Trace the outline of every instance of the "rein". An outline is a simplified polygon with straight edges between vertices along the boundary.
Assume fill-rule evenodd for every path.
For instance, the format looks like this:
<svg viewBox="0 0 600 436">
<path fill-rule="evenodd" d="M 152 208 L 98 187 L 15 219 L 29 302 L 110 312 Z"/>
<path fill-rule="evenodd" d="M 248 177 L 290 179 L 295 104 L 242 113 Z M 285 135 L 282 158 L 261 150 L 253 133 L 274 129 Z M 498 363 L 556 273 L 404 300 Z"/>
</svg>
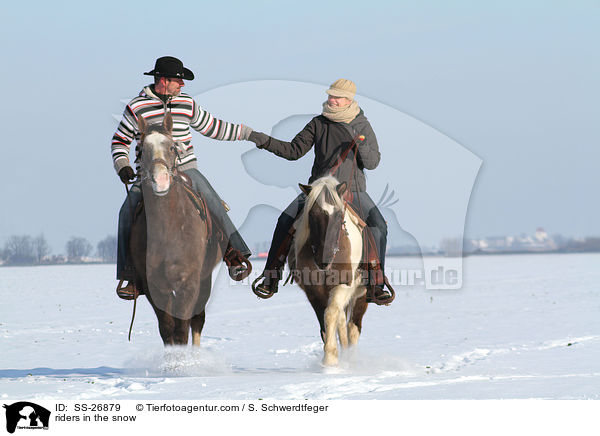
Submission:
<svg viewBox="0 0 600 436">
<path fill-rule="evenodd" d="M 128 338 L 129 343 L 131 340 L 131 335 L 135 317 L 136 312 L 137 300 L 138 296 L 139 296 L 138 292 L 134 292 L 134 302 L 132 314 L 132 317 L 129 329 Z M 133 208 L 129 194 L 129 189 L 128 184 L 133 184 L 133 182 L 128 182 L 130 183 L 125 183 L 125 186 L 128 203 L 130 209 L 132 222 L 131 225 L 133 224 L 134 214 Z"/>
<path fill-rule="evenodd" d="M 351 173 L 350 178 L 344 198 L 344 208 L 343 212 L 345 217 L 347 203 L 352 201 L 353 195 L 351 190 L 355 174 L 358 170 L 357 159 L 358 145 L 358 141 L 362 142 L 365 140 L 365 136 L 359 134 L 354 137 L 348 147 L 341 153 L 333 167 L 330 169 L 329 173 L 332 177 L 346 159 L 350 151 L 354 149 L 353 158 L 353 170 Z M 339 245 L 343 231 L 348 234 L 347 228 L 345 228 L 346 224 L 344 219 L 338 235 L 337 245 L 335 250 L 335 252 L 339 251 Z M 362 204 L 361 206 L 360 196 L 358 196 L 359 207 L 362 211 Z M 363 243 L 363 256 L 366 255 L 366 250 Z"/>
<path fill-rule="evenodd" d="M 334 174 L 340 166 L 346 159 L 350 151 L 354 148 L 354 159 L 353 157 L 354 164 L 354 168 L 357 169 L 357 163 L 356 163 L 358 143 L 357 141 L 363 142 L 365 140 L 365 136 L 359 134 L 354 137 L 351 142 L 349 146 L 341 153 L 333 167 L 330 170 L 330 175 L 334 176 Z"/>
</svg>

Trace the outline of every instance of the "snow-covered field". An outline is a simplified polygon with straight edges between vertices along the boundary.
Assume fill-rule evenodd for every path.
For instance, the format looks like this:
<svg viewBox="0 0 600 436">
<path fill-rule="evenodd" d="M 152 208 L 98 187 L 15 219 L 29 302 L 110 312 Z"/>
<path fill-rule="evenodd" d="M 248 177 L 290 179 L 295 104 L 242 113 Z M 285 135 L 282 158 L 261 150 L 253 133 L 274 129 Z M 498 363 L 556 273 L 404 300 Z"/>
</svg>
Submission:
<svg viewBox="0 0 600 436">
<path fill-rule="evenodd" d="M 0 344 L 0 396 L 3 400 L 164 399 L 284 400 L 379 399 L 599 399 L 600 391 L 600 255 L 593 254 L 470 257 L 464 260 L 464 289 L 457 291 L 428 291 L 420 287 L 396 286 L 397 298 L 390 307 L 368 306 L 359 346 L 344 353 L 336 370 L 321 367 L 322 347 L 316 319 L 302 291 L 296 286 L 285 286 L 271 300 L 258 300 L 247 285 L 232 284 L 220 270 L 208 308 L 201 349 L 163 349 L 152 310 L 144 297 L 140 298 L 131 343 L 126 339 L 133 305 L 115 297 L 114 265 L 0 268 Z M 388 268 L 420 268 L 417 258 L 390 258 Z M 254 270 L 261 271 L 263 264 L 257 260 Z"/>
</svg>

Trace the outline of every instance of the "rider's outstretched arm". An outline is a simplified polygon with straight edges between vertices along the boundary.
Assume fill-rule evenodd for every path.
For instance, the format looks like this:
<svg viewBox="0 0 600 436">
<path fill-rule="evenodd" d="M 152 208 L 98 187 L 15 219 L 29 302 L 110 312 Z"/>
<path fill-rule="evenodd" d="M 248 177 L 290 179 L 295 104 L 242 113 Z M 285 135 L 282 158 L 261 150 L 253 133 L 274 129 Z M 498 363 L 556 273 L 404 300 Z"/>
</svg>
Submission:
<svg viewBox="0 0 600 436">
<path fill-rule="evenodd" d="M 316 128 L 314 118 L 293 138 L 291 142 L 282 141 L 260 132 L 253 131 L 249 136 L 249 140 L 255 143 L 258 148 L 265 149 L 275 154 L 288 160 L 296 160 L 302 157 L 310 150 L 314 143 Z"/>
</svg>

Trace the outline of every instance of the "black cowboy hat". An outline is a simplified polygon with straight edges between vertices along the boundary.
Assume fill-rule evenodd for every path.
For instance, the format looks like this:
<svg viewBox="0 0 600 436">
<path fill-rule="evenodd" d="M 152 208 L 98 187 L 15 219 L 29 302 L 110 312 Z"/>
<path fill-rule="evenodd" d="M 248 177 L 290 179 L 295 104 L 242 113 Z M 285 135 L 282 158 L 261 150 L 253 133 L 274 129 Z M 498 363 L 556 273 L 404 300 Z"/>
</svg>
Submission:
<svg viewBox="0 0 600 436">
<path fill-rule="evenodd" d="M 194 75 L 192 71 L 184 67 L 182 61 L 174 57 L 166 56 L 157 59 L 153 70 L 144 73 L 144 75 L 148 75 L 158 77 L 179 78 L 187 80 L 194 80 Z"/>
</svg>

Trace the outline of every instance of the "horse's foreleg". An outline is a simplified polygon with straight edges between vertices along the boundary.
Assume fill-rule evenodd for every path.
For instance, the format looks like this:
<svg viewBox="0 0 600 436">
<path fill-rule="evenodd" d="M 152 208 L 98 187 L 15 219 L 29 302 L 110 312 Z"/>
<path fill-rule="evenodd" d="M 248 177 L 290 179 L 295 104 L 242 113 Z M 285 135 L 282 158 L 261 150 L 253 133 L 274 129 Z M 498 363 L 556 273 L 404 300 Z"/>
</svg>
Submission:
<svg viewBox="0 0 600 436">
<path fill-rule="evenodd" d="M 198 297 L 196 299 L 196 303 L 191 321 L 192 341 L 193 346 L 200 346 L 201 333 L 205 322 L 205 307 L 211 292 L 212 282 L 212 276 L 209 274 L 200 280 L 199 293 Z"/>
<path fill-rule="evenodd" d="M 160 336 L 165 346 L 174 344 L 173 336 L 174 326 L 174 320 L 171 315 L 155 306 L 153 302 L 151 301 L 154 310 L 157 318 Z"/>
<path fill-rule="evenodd" d="M 340 345 L 344 348 L 348 348 L 348 332 L 347 319 L 345 314 L 343 310 L 340 310 L 340 313 L 338 317 L 338 321 L 337 326 L 338 334 Z"/>
<path fill-rule="evenodd" d="M 360 331 L 359 331 L 357 326 L 352 322 L 351 321 L 348 325 L 348 329 L 349 345 L 353 346 L 357 344 L 360 336 Z"/>
<path fill-rule="evenodd" d="M 348 317 L 352 320 L 348 323 L 348 329 L 349 341 L 351 345 L 357 345 L 361 333 L 362 327 L 362 319 L 367 308 L 366 300 L 364 295 L 361 295 L 361 297 L 355 300 L 353 305 L 352 310 L 351 316 Z"/>
<path fill-rule="evenodd" d="M 174 342 L 177 345 L 187 345 L 189 340 L 190 320 L 185 320 L 177 318 L 176 317 L 173 336 Z"/>
<path fill-rule="evenodd" d="M 351 289 L 346 285 L 341 285 L 331 290 L 328 306 L 325 311 L 325 328 L 326 334 L 324 350 L 325 354 L 323 363 L 326 365 L 336 365 L 338 361 L 338 354 L 336 333 L 339 335 L 341 346 L 348 346 L 348 338 L 346 328 L 346 317 L 344 311 L 345 306 L 347 305 L 349 296 L 348 291 Z"/>
<path fill-rule="evenodd" d="M 337 330 L 337 322 L 339 314 L 339 308 L 330 303 L 330 304 L 325 311 L 325 339 L 323 364 L 327 366 L 332 366 L 338 364 L 338 356 L 336 332 Z"/>
<path fill-rule="evenodd" d="M 320 334 L 323 341 L 325 343 L 326 336 L 325 332 L 326 330 L 324 317 L 325 309 L 327 308 L 328 302 L 327 296 L 319 293 L 315 291 L 305 291 L 308 299 L 314 311 L 319 323 L 320 329 Z"/>
<path fill-rule="evenodd" d="M 199 314 L 194 316 L 191 321 L 192 338 L 192 342 L 193 346 L 200 346 L 201 333 L 205 322 L 205 311 L 203 311 Z"/>
</svg>

